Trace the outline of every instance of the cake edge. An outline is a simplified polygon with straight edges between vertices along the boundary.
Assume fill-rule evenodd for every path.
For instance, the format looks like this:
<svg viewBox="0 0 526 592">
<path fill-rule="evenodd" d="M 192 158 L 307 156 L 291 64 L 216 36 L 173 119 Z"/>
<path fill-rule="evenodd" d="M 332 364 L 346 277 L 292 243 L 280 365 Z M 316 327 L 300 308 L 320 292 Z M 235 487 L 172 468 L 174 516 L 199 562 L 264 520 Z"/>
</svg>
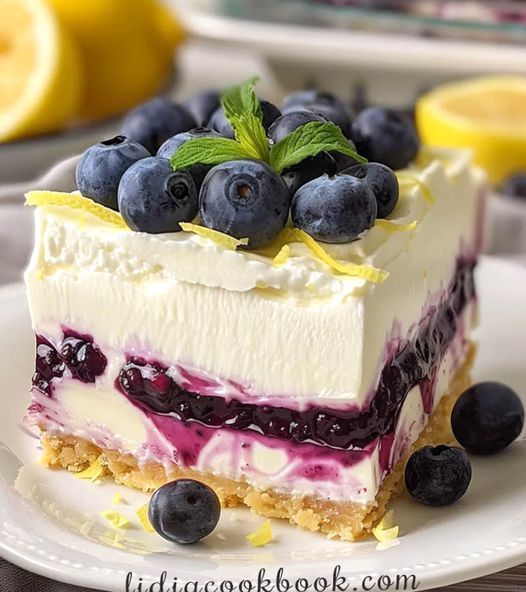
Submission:
<svg viewBox="0 0 526 592">
<path fill-rule="evenodd" d="M 401 458 L 383 482 L 375 500 L 366 505 L 350 502 L 333 502 L 312 496 L 297 496 L 272 490 L 260 490 L 243 481 L 239 481 L 172 465 L 169 470 L 161 463 L 151 462 L 141 467 L 132 455 L 109 449 L 102 449 L 85 439 L 74 436 L 50 434 L 40 425 L 43 453 L 40 462 L 51 469 L 65 469 L 74 473 L 80 472 L 98 460 L 103 468 L 100 478 L 111 477 L 119 484 L 149 492 L 153 491 L 167 482 L 181 478 L 190 478 L 200 480 L 214 489 L 221 501 L 223 507 L 235 507 L 243 503 L 256 513 L 269 518 L 287 519 L 291 524 L 344 541 L 353 541 L 367 536 L 385 513 L 388 503 L 403 492 L 403 480 L 406 463 L 413 452 L 426 445 L 447 444 L 454 440 L 450 424 L 451 411 L 458 398 L 471 384 L 471 371 L 478 347 L 470 340 L 464 361 L 450 382 L 448 392 L 444 394 L 419 437 L 412 445 L 410 451 Z"/>
</svg>

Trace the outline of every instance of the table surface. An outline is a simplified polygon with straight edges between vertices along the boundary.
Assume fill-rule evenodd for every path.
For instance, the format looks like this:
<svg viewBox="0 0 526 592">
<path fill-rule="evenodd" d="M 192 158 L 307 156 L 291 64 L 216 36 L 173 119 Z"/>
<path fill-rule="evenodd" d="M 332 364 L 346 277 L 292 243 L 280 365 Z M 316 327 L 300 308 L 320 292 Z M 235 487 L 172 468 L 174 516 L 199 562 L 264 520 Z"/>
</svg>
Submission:
<svg viewBox="0 0 526 592">
<path fill-rule="evenodd" d="M 191 44 L 182 56 L 179 65 L 181 95 L 188 95 L 196 88 L 202 87 L 205 79 L 207 87 L 222 87 L 253 75 L 256 71 L 262 75 L 261 87 L 265 88 L 264 96 L 275 96 L 279 94 L 271 74 L 255 55 L 244 55 L 226 50 L 217 50 L 210 52 L 209 48 Z M 28 259 L 32 241 L 32 223 L 29 210 L 22 207 L 22 195 L 18 199 L 0 200 L 0 284 L 20 281 L 23 269 Z M 89 592 L 85 589 L 59 583 L 31 574 L 0 559 L 0 592 Z M 526 564 L 519 567 L 486 577 L 440 589 L 443 592 L 526 592 Z M 512 257 L 526 265 L 526 254 Z M 223 68 L 224 63 L 228 63 L 228 72 Z M 202 72 L 205 64 L 208 71 Z"/>
</svg>

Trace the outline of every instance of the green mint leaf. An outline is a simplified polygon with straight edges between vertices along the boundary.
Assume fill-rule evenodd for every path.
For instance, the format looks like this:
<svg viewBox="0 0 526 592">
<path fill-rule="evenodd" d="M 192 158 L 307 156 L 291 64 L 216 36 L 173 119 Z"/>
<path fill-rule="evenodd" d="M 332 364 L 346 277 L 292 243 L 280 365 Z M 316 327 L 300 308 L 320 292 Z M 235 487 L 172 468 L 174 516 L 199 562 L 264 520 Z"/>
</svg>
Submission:
<svg viewBox="0 0 526 592">
<path fill-rule="evenodd" d="M 180 147 L 171 158 L 171 163 L 174 170 L 184 169 L 196 164 L 205 164 L 214 165 L 233 160 L 252 158 L 254 157 L 237 142 L 233 140 L 225 138 L 204 137 L 189 140 L 184 143 Z"/>
<path fill-rule="evenodd" d="M 279 173 L 299 163 L 308 157 L 314 156 L 322 152 L 336 151 L 348 156 L 360 163 L 366 163 L 366 159 L 357 154 L 338 126 L 330 122 L 310 122 L 299 127 L 272 147 L 270 153 L 270 164 Z"/>
<path fill-rule="evenodd" d="M 242 84 L 234 87 L 226 91 L 221 98 L 221 103 L 226 117 L 232 126 L 237 141 L 253 158 L 269 162 L 269 146 L 265 131 L 262 123 L 263 117 L 259 101 L 254 91 L 254 86 L 257 81 L 256 77 Z"/>
</svg>

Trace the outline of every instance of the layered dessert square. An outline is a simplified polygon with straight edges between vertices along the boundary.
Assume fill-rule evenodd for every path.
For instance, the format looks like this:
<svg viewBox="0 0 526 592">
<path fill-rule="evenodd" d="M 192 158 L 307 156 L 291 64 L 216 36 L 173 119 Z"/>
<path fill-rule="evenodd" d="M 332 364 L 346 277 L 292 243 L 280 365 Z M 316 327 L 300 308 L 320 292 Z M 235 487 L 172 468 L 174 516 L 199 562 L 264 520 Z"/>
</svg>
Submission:
<svg viewBox="0 0 526 592">
<path fill-rule="evenodd" d="M 377 284 L 340 273 L 318 258 L 301 242 L 291 242 L 288 260 L 277 267 L 270 255 L 234 251 L 189 231 L 167 236 L 133 233 L 111 219 L 68 205 L 68 195 L 35 194 L 28 199 L 45 204 L 36 209 L 36 246 L 26 276 L 33 326 L 37 336 L 37 357 L 29 416 L 41 429 L 47 463 L 79 472 L 100 457 L 106 472 L 122 483 L 149 491 L 180 475 L 192 475 L 212 485 L 226 505 L 244 503 L 263 515 L 284 518 L 303 527 L 350 540 L 369 530 L 399 487 L 404 460 L 415 445 L 443 441 L 449 432 L 449 408 L 467 385 L 474 347 L 469 337 L 477 316 L 473 274 L 479 248 L 482 179 L 466 160 L 453 154 L 449 165 L 437 160 L 413 174 L 420 183 L 405 183 L 393 223 L 415 228 L 374 227 L 363 239 L 344 245 L 333 245 L 326 250 L 338 261 L 367 262 L 389 273 L 389 278 Z"/>
<path fill-rule="evenodd" d="M 475 348 L 470 336 L 478 315 L 473 272 L 481 246 L 484 178 L 462 151 L 425 150 L 397 176 L 397 198 L 390 213 L 378 218 L 376 204 L 370 221 L 349 240 L 338 240 L 349 229 L 342 222 L 351 204 L 330 233 L 325 219 L 306 216 L 313 202 L 323 209 L 340 186 L 348 199 L 375 199 L 358 178 L 324 175 L 314 191 L 299 189 L 272 239 L 242 240 L 231 219 L 228 233 L 214 224 L 214 209 L 206 202 L 218 177 L 243 181 L 234 197 L 246 205 L 262 178 L 282 192 L 280 177 L 252 159 L 216 166 L 205 178 L 199 194 L 199 216 L 184 214 L 194 222 L 177 225 L 177 233 L 151 229 L 160 219 L 148 219 L 148 230 L 139 232 L 146 209 L 138 211 L 136 175 L 150 175 L 152 168 L 170 176 L 158 157 L 143 159 L 120 180 L 118 206 L 94 201 L 82 195 L 34 191 L 26 197 L 36 207 L 36 246 L 25 278 L 36 339 L 36 365 L 28 420 L 40 428 L 45 460 L 49 466 L 77 472 L 96 466 L 98 477 L 111 476 L 119 483 L 149 491 L 180 477 L 191 477 L 212 486 L 224 506 L 246 505 L 264 516 L 288 519 L 293 524 L 343 540 L 354 540 L 368 533 L 383 514 L 389 500 L 400 492 L 404 467 L 411 451 L 423 445 L 447 442 L 451 438 L 449 416 L 452 405 L 467 386 Z M 121 138 L 100 146 L 99 150 L 121 150 L 127 141 Z M 158 177 L 148 177 L 150 194 Z M 257 207 L 271 197 L 261 194 Z M 244 227 L 253 238 L 262 234 Z"/>
</svg>

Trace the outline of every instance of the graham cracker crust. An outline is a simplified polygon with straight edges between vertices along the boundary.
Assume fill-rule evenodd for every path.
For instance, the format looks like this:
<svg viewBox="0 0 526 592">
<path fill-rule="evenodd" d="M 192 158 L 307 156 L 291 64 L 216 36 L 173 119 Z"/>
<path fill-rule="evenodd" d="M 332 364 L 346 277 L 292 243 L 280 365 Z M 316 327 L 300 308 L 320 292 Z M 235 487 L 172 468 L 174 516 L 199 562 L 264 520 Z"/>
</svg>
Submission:
<svg viewBox="0 0 526 592">
<path fill-rule="evenodd" d="M 319 532 L 331 538 L 353 541 L 368 535 L 384 514 L 389 502 L 404 491 L 404 472 L 407 461 L 412 452 L 424 446 L 450 442 L 454 439 L 451 431 L 450 420 L 451 411 L 458 398 L 471 383 L 470 374 L 476 352 L 476 346 L 471 344 L 464 362 L 450 383 L 449 390 L 442 398 L 424 430 L 407 455 L 401 459 L 385 479 L 375 500 L 366 506 L 351 502 L 335 502 L 310 496 L 293 496 L 271 490 L 257 489 L 244 482 L 202 473 L 190 469 L 173 466 L 168 472 L 162 464 L 152 462 L 139 469 L 136 459 L 131 455 L 108 449 L 101 449 L 87 440 L 71 436 L 60 436 L 49 434 L 43 429 L 42 438 L 43 454 L 42 461 L 50 468 L 63 468 L 73 472 L 81 472 L 98 459 L 104 468 L 101 477 L 112 477 L 117 483 L 149 492 L 153 491 L 167 482 L 180 478 L 192 478 L 204 482 L 214 489 L 225 508 L 244 504 L 260 515 L 271 518 L 287 519 L 290 523 L 312 531 Z"/>
</svg>

